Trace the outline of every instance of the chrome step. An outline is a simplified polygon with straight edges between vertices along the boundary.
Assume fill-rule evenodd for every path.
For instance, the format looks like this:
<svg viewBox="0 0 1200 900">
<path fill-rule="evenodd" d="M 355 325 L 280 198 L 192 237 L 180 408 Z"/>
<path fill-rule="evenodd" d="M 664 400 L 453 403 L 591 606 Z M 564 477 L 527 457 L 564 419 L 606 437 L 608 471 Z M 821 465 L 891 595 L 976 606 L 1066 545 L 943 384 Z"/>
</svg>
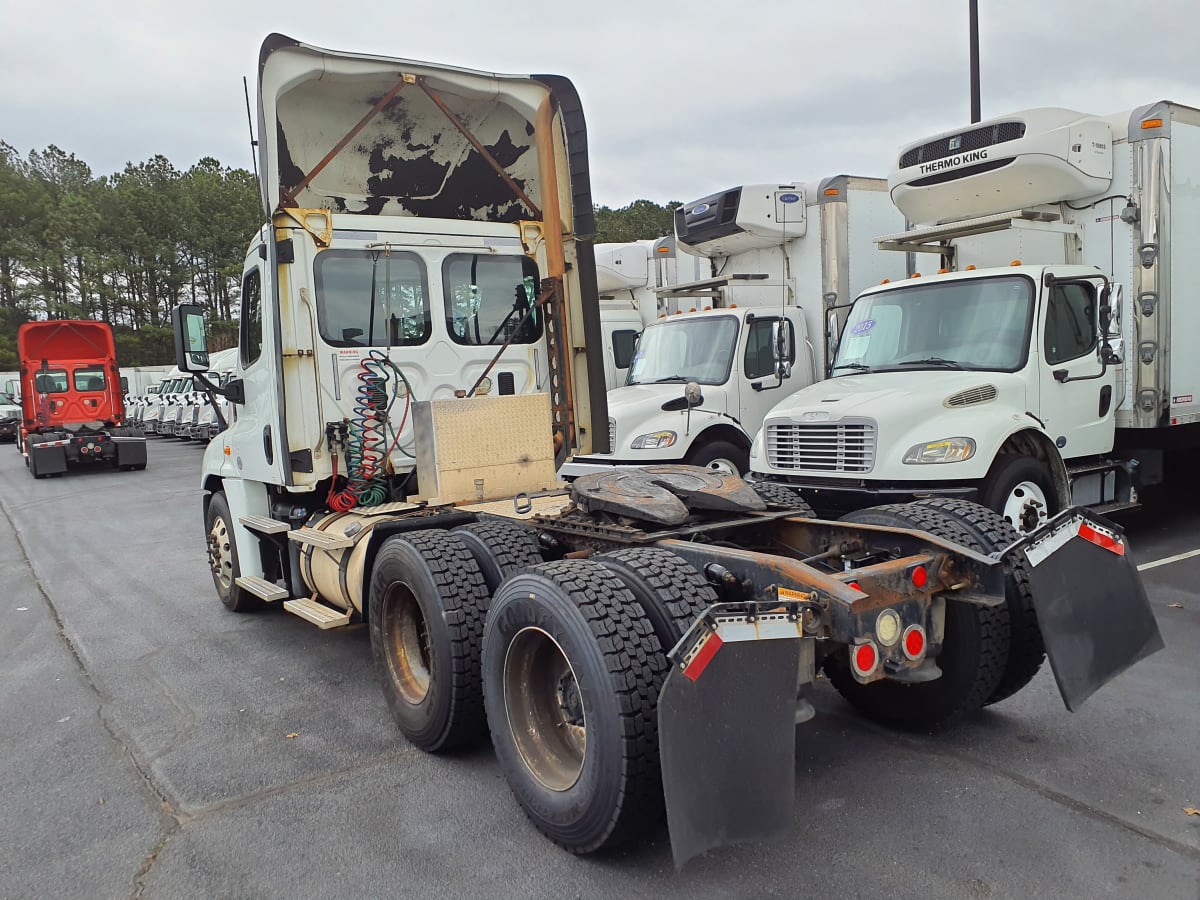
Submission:
<svg viewBox="0 0 1200 900">
<path fill-rule="evenodd" d="M 319 549 L 330 550 L 346 548 L 353 546 L 353 540 L 348 537 L 307 527 L 288 531 L 288 538 L 299 543 L 311 545 Z"/>
<path fill-rule="evenodd" d="M 290 530 L 290 524 L 267 516 L 248 515 L 240 517 L 239 522 L 249 530 L 263 534 L 273 534 L 280 533 Z"/>
<path fill-rule="evenodd" d="M 236 585 L 267 602 L 277 601 L 288 597 L 289 593 L 286 589 L 263 578 L 252 576 L 240 576 L 235 581 Z"/>
<path fill-rule="evenodd" d="M 1123 468 L 1118 461 L 1103 461 L 1101 462 L 1093 462 L 1071 465 L 1066 466 L 1068 474 L 1072 477 L 1100 472 L 1116 471 Z"/>
<path fill-rule="evenodd" d="M 308 598 L 286 600 L 283 605 L 284 609 L 300 617 L 324 630 L 347 625 L 350 620 L 350 616 L 347 612 L 330 607 Z"/>
</svg>

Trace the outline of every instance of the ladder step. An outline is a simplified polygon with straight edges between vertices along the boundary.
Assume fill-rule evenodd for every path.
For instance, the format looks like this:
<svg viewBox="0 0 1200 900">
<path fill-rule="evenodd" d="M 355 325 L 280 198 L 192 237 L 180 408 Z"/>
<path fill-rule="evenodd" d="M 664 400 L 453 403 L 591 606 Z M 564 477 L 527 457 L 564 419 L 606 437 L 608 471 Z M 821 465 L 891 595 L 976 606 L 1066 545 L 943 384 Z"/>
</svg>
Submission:
<svg viewBox="0 0 1200 900">
<path fill-rule="evenodd" d="M 1101 515 L 1106 515 L 1113 512 L 1127 511 L 1137 509 L 1141 507 L 1140 502 L 1119 501 L 1095 506 L 1087 507 L 1088 511 Z"/>
<path fill-rule="evenodd" d="M 239 522 L 249 530 L 264 534 L 273 534 L 285 532 L 291 529 L 288 523 L 266 516 L 249 515 L 240 517 Z"/>
<path fill-rule="evenodd" d="M 252 576 L 242 576 L 236 579 L 237 585 L 265 601 L 270 602 L 286 598 L 290 595 L 285 588 L 263 578 Z"/>
<path fill-rule="evenodd" d="M 308 598 L 286 600 L 283 605 L 286 610 L 316 625 L 323 630 L 346 625 L 351 621 L 349 613 L 325 605 Z"/>
<path fill-rule="evenodd" d="M 307 527 L 288 531 L 288 538 L 299 543 L 311 545 L 320 549 L 331 550 L 352 547 L 354 542 L 348 537 Z"/>
<path fill-rule="evenodd" d="M 1120 468 L 1119 462 L 1105 461 L 1104 462 L 1069 465 L 1067 467 L 1068 475 L 1075 476 L 1100 472 L 1114 471 Z"/>
</svg>

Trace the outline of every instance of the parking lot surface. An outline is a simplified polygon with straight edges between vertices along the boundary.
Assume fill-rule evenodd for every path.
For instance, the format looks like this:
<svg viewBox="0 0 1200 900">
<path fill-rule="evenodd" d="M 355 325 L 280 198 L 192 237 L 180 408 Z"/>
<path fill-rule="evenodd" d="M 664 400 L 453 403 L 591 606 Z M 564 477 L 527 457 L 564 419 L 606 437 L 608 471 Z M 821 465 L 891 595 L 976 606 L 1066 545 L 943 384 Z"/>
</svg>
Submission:
<svg viewBox="0 0 1200 900">
<path fill-rule="evenodd" d="M 1143 572 L 1167 647 L 1096 694 L 1077 715 L 1065 711 L 1047 667 L 1024 692 L 935 737 L 888 732 L 859 717 L 822 681 L 816 693 L 818 717 L 797 732 L 795 824 L 781 841 L 714 852 L 675 872 L 664 824 L 645 843 L 594 858 L 574 858 L 543 839 L 512 800 L 488 745 L 444 757 L 413 750 L 394 728 L 372 668 L 367 633 L 361 626 L 323 632 L 280 609 L 252 615 L 229 614 L 214 596 L 200 524 L 199 446 L 152 437 L 146 472 L 94 471 L 34 481 L 11 446 L 0 446 L 0 605 L 1 751 L 0 897 L 463 897 L 646 898 L 843 896 L 938 897 L 1200 897 L 1200 817 L 1185 810 L 1200 808 L 1200 555 L 1185 556 L 1200 547 L 1200 490 L 1193 482 L 1147 497 L 1147 507 L 1124 520 L 1139 564 L 1179 557 Z"/>
</svg>

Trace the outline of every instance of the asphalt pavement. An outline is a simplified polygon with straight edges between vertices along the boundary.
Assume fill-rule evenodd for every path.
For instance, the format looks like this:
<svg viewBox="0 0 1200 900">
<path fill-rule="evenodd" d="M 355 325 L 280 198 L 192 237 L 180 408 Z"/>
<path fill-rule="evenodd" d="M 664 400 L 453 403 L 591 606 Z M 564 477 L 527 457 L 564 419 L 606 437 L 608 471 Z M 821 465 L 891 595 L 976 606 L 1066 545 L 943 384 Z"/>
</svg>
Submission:
<svg viewBox="0 0 1200 900">
<path fill-rule="evenodd" d="M 1200 804 L 1200 554 L 1148 568 L 1143 573 L 1168 648 L 1119 677 L 1074 714 L 1066 712 L 1047 669 L 1022 693 L 935 737 L 896 734 L 857 717 L 824 682 L 816 692 L 817 718 L 798 729 L 795 825 L 781 842 L 716 851 L 675 872 L 664 825 L 641 845 L 582 859 L 552 846 L 523 818 L 486 744 L 459 755 L 429 756 L 413 749 L 396 731 L 372 669 L 367 634 L 361 626 L 324 632 L 278 609 L 248 616 L 228 613 L 215 597 L 205 558 L 198 477 L 202 446 L 152 437 L 146 472 L 96 471 L 34 481 L 11 446 L 0 445 L 0 618 L 0 754 L 0 847 L 0 898 L 290 898 L 363 897 L 480 898 L 911 897 L 1200 898 L 1200 816 L 1186 813 Z M 1185 478 L 1126 520 L 1136 560 L 1144 565 L 1200 549 L 1200 485 Z"/>
</svg>

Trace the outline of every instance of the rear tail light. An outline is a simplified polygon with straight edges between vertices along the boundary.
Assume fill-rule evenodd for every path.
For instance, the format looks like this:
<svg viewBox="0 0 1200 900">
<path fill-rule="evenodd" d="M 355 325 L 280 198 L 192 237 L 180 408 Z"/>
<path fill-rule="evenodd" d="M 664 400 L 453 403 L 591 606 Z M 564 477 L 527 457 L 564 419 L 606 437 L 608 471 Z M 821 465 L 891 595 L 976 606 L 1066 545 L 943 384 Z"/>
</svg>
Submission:
<svg viewBox="0 0 1200 900">
<path fill-rule="evenodd" d="M 904 654 L 910 660 L 918 660 L 924 656 L 926 649 L 926 635 L 923 628 L 919 625 L 913 625 L 905 630 L 902 643 Z"/>
<path fill-rule="evenodd" d="M 888 609 L 880 613 L 875 622 L 875 636 L 882 645 L 889 647 L 895 644 L 901 635 L 901 620 L 899 615 L 893 610 Z"/>
<path fill-rule="evenodd" d="M 862 678 L 867 677 L 874 673 L 879 664 L 880 658 L 878 650 L 874 643 L 870 640 L 854 645 L 851 651 L 851 664 L 855 674 Z"/>
<path fill-rule="evenodd" d="M 926 568 L 922 565 L 918 565 L 911 570 L 910 576 L 913 585 L 919 589 L 923 589 L 926 585 L 928 581 L 928 576 Z"/>
</svg>

